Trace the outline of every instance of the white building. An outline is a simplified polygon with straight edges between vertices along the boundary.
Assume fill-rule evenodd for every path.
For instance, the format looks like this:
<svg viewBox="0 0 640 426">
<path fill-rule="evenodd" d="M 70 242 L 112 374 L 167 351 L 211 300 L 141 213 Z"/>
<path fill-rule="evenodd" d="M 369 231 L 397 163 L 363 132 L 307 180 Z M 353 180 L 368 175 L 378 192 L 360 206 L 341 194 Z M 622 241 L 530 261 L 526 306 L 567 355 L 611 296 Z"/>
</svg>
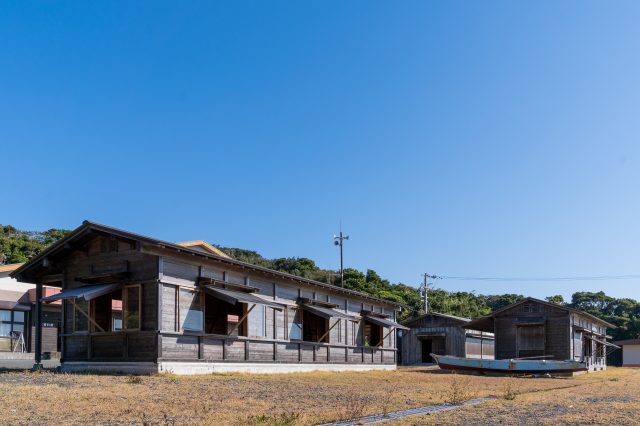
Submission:
<svg viewBox="0 0 640 426">
<path fill-rule="evenodd" d="M 623 367 L 640 367 L 640 339 L 631 339 L 629 340 L 625 340 L 614 342 L 614 343 L 622 347 L 623 355 Z"/>
</svg>

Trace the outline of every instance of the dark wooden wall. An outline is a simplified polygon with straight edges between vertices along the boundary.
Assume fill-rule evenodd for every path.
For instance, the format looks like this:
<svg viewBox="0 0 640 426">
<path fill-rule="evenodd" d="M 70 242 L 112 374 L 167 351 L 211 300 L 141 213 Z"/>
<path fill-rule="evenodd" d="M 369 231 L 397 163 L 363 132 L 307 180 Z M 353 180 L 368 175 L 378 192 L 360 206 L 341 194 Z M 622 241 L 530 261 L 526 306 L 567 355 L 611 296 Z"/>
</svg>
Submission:
<svg viewBox="0 0 640 426">
<path fill-rule="evenodd" d="M 290 317 L 295 311 L 279 311 L 269 307 L 265 308 L 265 332 L 263 338 L 252 338 L 233 336 L 225 336 L 205 333 L 201 336 L 181 333 L 174 328 L 176 286 L 195 288 L 199 275 L 236 284 L 249 285 L 260 289 L 259 294 L 297 309 L 297 299 L 303 297 L 337 304 L 340 311 L 358 316 L 363 309 L 387 314 L 395 321 L 395 311 L 392 306 L 385 306 L 336 294 L 331 294 L 330 290 L 265 276 L 228 265 L 221 265 L 201 259 L 189 259 L 167 252 L 153 252 L 162 257 L 160 276 L 162 297 L 160 302 L 161 332 L 159 347 L 159 358 L 165 360 L 198 360 L 274 362 L 367 363 L 396 363 L 396 336 L 385 327 L 384 333 L 386 337 L 382 348 L 362 348 L 362 321 L 355 322 L 343 320 L 332 328 L 328 336 L 329 343 L 289 341 L 288 328 L 291 321 L 285 322 L 285 315 Z M 336 323 L 337 319 L 330 319 L 329 327 Z"/>
<path fill-rule="evenodd" d="M 497 313 L 494 320 L 494 330 L 496 342 L 496 359 L 506 359 L 520 357 L 519 350 L 528 351 L 537 345 L 532 341 L 540 338 L 544 340 L 544 355 L 549 355 L 559 360 L 569 359 L 570 355 L 571 341 L 569 330 L 569 315 L 567 311 L 562 309 L 532 301 L 526 304 L 519 304 L 510 309 Z M 529 330 L 518 332 L 519 327 L 534 327 Z M 534 324 L 542 320 L 542 325 L 518 325 L 527 323 Z M 544 337 L 537 337 L 541 332 Z M 529 353 L 525 351 L 524 356 Z"/>
<path fill-rule="evenodd" d="M 332 293 L 329 289 L 251 272 L 235 265 L 223 265 L 196 256 L 175 254 L 166 250 L 121 241 L 105 244 L 103 236 L 96 236 L 86 247 L 69 253 L 59 260 L 64 271 L 63 288 L 68 289 L 86 285 L 75 281 L 77 277 L 116 270 L 128 261 L 130 275 L 126 283 L 141 283 L 141 330 L 98 333 L 73 333 L 73 305 L 64 301 L 63 361 L 107 361 L 212 360 L 234 362 L 307 362 L 330 363 L 377 363 L 394 364 L 396 359 L 396 336 L 385 327 L 384 333 L 387 337 L 382 348 L 362 348 L 362 320 L 354 326 L 352 322 L 344 320 L 331 330 L 328 343 L 290 341 L 284 312 L 266 306 L 264 337 L 251 338 L 179 331 L 176 327 L 175 293 L 178 287 L 194 288 L 199 276 L 258 287 L 261 295 L 295 307 L 299 296 L 338 304 L 338 310 L 357 315 L 364 309 L 387 314 L 395 321 L 394 306 L 375 303 L 369 300 Z"/>
<path fill-rule="evenodd" d="M 66 256 L 58 261 L 63 269 L 63 290 L 87 285 L 75 280 L 74 278 L 116 271 L 123 268 L 124 262 L 128 262 L 129 277 L 126 282 L 132 284 L 141 283 L 141 331 L 101 333 L 73 333 L 73 305 L 64 299 L 63 304 L 62 359 L 67 361 L 104 360 L 120 361 L 125 360 L 155 361 L 157 352 L 156 331 L 158 327 L 157 302 L 158 257 L 140 252 L 135 245 L 121 241 L 109 244 L 105 252 L 105 240 L 111 241 L 106 237 L 96 236 L 83 247 L 71 252 Z"/>
<path fill-rule="evenodd" d="M 419 335 L 434 335 L 445 334 L 443 338 L 433 338 L 433 353 L 444 355 L 465 356 L 465 340 L 466 330 L 461 327 L 466 323 L 463 321 L 437 315 L 427 315 L 416 319 L 406 325 L 411 329 L 402 333 L 402 363 L 405 365 L 412 365 L 422 362 L 422 339 L 430 337 L 419 337 Z"/>
</svg>

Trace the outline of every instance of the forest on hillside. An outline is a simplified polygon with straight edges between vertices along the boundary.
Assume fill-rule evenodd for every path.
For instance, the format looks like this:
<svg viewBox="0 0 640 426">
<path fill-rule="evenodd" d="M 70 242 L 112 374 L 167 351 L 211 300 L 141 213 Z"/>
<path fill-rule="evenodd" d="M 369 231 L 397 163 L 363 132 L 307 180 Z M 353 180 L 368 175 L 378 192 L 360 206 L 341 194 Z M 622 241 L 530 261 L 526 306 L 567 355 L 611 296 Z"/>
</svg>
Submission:
<svg viewBox="0 0 640 426">
<path fill-rule="evenodd" d="M 614 340 L 640 337 L 640 303 L 633 299 L 612 297 L 601 292 L 575 292 L 570 301 L 565 301 L 562 296 L 554 295 L 547 297 L 547 301 L 583 310 L 616 325 L 610 332 Z M 424 313 L 422 300 L 415 287 L 402 283 L 393 283 L 381 277 L 372 268 L 363 272 L 353 268 L 346 268 L 344 272 L 344 286 L 349 289 L 369 294 L 373 296 L 397 302 L 406 306 L 401 313 L 400 320 L 406 320 Z M 516 294 L 486 295 L 469 292 L 450 292 L 437 287 L 429 292 L 429 311 L 444 313 L 471 318 L 485 315 L 494 310 L 522 299 L 525 295 Z M 52 229 L 45 231 L 21 231 L 10 225 L 0 225 L 0 264 L 22 263 L 38 254 L 48 246 L 68 234 L 68 230 Z M 303 257 L 292 257 L 269 259 L 252 250 L 217 246 L 223 251 L 237 260 L 280 271 L 306 278 L 332 284 L 339 284 L 339 275 L 338 271 L 319 268 L 313 260 Z"/>
</svg>

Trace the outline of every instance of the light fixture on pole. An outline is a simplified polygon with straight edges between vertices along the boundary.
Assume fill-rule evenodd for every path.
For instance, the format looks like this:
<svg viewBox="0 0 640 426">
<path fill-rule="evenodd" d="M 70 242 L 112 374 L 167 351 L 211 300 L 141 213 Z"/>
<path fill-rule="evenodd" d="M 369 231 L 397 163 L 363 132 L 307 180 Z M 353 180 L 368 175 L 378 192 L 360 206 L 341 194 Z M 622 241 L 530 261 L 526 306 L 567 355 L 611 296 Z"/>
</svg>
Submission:
<svg viewBox="0 0 640 426">
<path fill-rule="evenodd" d="M 343 255 L 343 244 L 344 240 L 348 240 L 350 236 L 343 235 L 343 231 L 340 231 L 339 235 L 334 235 L 334 245 L 339 246 L 340 250 L 340 265 L 341 287 L 344 287 L 344 278 Z"/>
</svg>

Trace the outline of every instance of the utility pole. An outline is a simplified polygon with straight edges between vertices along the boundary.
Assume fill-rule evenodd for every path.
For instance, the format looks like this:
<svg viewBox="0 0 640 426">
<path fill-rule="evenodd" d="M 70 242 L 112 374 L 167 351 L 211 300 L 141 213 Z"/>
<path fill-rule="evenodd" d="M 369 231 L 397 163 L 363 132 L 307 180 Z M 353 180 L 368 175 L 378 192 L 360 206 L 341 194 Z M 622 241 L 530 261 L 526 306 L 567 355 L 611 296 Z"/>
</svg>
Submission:
<svg viewBox="0 0 640 426">
<path fill-rule="evenodd" d="M 341 229 L 339 235 L 334 235 L 334 245 L 339 246 L 340 250 L 340 265 L 341 287 L 344 287 L 344 278 L 343 255 L 343 244 L 344 240 L 348 240 L 350 236 L 343 235 L 343 233 Z"/>
<path fill-rule="evenodd" d="M 433 275 L 429 275 L 428 273 L 424 273 L 423 275 L 422 273 L 423 278 L 423 282 L 420 287 L 419 291 L 423 297 L 424 301 L 424 310 L 426 315 L 428 312 L 428 295 L 429 287 L 430 283 L 428 283 L 428 278 L 434 279 L 438 278 L 437 276 Z"/>
</svg>

